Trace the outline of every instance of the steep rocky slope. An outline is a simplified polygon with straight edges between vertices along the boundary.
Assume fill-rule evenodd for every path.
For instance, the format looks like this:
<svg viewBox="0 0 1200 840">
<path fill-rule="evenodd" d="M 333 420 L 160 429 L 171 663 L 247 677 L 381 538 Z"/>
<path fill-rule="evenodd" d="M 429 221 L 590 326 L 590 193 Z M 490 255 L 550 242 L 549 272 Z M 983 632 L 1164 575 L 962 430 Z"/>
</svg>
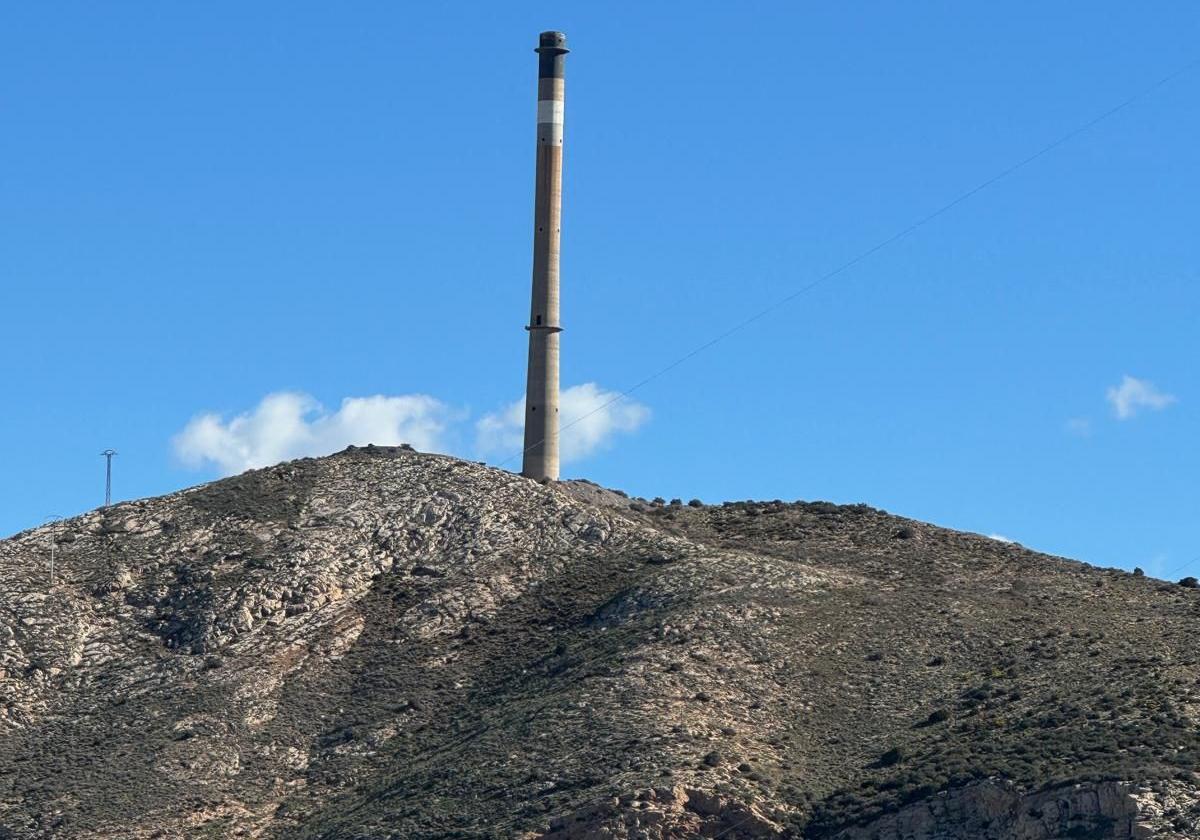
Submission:
<svg viewBox="0 0 1200 840">
<path fill-rule="evenodd" d="M 863 506 L 769 502 L 703 506 L 648 504 L 582 482 L 546 485 L 456 459 L 374 447 L 284 464 L 161 498 L 127 503 L 0 541 L 0 838 L 437 838 L 1004 838 L 1200 837 L 1198 591 L 906 520 Z M 50 542 L 56 545 L 58 581 L 48 584 Z"/>
</svg>

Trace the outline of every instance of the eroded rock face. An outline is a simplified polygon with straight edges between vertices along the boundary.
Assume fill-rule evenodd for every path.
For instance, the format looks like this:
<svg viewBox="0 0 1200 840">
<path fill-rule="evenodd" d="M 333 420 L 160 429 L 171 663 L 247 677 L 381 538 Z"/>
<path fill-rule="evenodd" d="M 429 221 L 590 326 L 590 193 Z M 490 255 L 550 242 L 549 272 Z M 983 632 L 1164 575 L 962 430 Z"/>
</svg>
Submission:
<svg viewBox="0 0 1200 840">
<path fill-rule="evenodd" d="M 456 459 L 374 447 L 280 465 L 162 498 L 126 503 L 0 541 L 0 838 L 264 837 L 307 838 L 529 837 L 560 838 L 803 837 L 896 838 L 1197 836 L 1197 626 L 1200 593 L 898 518 L 863 506 L 769 503 L 658 505 L 583 483 L 542 484 Z M 56 545 L 56 583 L 47 578 L 51 541 Z"/>
<path fill-rule="evenodd" d="M 1182 785 L 1163 785 L 1158 792 L 1121 782 L 1081 783 L 1039 792 L 1022 792 L 1009 782 L 989 781 L 935 794 L 870 823 L 841 830 L 830 836 L 840 840 L 956 840 L 964 837 L 979 840 L 1057 840 L 1061 838 L 1113 838 L 1119 840 L 1142 838 L 1192 838 L 1200 835 L 1195 806 L 1197 791 Z M 778 840 L 799 835 L 785 827 L 790 815 L 783 811 L 769 816 L 770 803 L 749 804 L 708 792 L 677 787 L 651 789 L 617 797 L 551 821 L 548 830 L 528 835 L 528 840 L 664 840 L 689 837 L 720 837 L 738 840 Z"/>
<path fill-rule="evenodd" d="M 676 786 L 672 788 L 654 788 L 620 796 L 578 811 L 572 815 L 551 820 L 548 830 L 528 835 L 529 840 L 621 840 L 626 838 L 727 837 L 743 840 L 777 838 L 782 836 L 783 827 L 763 813 L 761 807 L 721 796 L 712 792 Z"/>
<path fill-rule="evenodd" d="M 842 831 L 835 835 L 840 840 L 899 840 L 906 837 L 974 837 L 980 840 L 1051 840 L 1062 837 L 1106 837 L 1126 839 L 1151 835 L 1137 825 L 1143 814 L 1127 783 L 1092 783 L 1073 785 L 1038 793 L 1022 793 L 1011 784 L 987 782 L 952 791 L 943 792 L 905 807 L 898 812 L 864 826 Z"/>
</svg>

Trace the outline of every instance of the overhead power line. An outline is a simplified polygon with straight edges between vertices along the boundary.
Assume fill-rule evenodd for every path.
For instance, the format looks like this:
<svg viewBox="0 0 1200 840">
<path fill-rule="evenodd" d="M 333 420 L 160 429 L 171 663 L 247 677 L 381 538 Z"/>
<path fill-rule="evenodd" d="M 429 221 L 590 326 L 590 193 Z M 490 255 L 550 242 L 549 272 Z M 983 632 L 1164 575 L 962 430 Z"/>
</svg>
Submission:
<svg viewBox="0 0 1200 840">
<path fill-rule="evenodd" d="M 1175 567 L 1162 574 L 1162 579 L 1169 580 L 1175 574 L 1188 568 L 1200 560 L 1200 557 L 1194 557 Z"/>
<path fill-rule="evenodd" d="M 856 256 L 772 303 L 687 352 L 585 414 L 562 426 L 560 431 L 564 431 L 596 414 L 628 396 L 710 348 L 812 290 L 823 283 L 840 275 L 884 249 L 952 210 L 976 195 L 1015 173 L 1124 110 L 1136 102 L 1200 65 L 1200 58 L 1196 58 L 1157 80 L 1022 159 L 998 172 L 895 233 L 863 251 Z M 523 455 L 533 447 L 527 446 L 524 450 L 513 454 L 497 464 L 502 466 Z"/>
</svg>

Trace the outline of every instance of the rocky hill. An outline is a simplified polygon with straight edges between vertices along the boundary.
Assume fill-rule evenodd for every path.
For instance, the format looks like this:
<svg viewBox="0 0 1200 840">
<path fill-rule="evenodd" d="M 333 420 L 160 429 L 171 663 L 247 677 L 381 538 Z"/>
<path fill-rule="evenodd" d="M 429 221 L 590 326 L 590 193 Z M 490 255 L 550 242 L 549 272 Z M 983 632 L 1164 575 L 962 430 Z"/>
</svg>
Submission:
<svg viewBox="0 0 1200 840">
<path fill-rule="evenodd" d="M 1013 545 L 898 518 L 868 507 L 810 503 L 654 504 L 582 483 L 541 484 L 466 461 L 370 447 L 265 469 L 161 498 L 126 503 L 0 541 L 0 838 L 684 838 L 1102 838 L 1199 836 L 1200 594 L 1195 589 L 1037 554 Z M 51 542 L 56 546 L 56 582 L 47 579 Z"/>
</svg>

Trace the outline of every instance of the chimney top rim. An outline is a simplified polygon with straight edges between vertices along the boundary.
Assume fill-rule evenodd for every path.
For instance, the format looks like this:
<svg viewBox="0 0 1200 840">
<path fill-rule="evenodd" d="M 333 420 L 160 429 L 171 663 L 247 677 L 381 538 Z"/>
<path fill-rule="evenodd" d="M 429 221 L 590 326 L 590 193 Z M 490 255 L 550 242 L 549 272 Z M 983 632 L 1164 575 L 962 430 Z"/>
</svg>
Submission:
<svg viewBox="0 0 1200 840">
<path fill-rule="evenodd" d="M 539 38 L 539 46 L 534 50 L 539 53 L 563 54 L 569 52 L 566 46 L 566 37 L 565 33 L 555 30 L 549 30 L 540 33 Z"/>
</svg>

